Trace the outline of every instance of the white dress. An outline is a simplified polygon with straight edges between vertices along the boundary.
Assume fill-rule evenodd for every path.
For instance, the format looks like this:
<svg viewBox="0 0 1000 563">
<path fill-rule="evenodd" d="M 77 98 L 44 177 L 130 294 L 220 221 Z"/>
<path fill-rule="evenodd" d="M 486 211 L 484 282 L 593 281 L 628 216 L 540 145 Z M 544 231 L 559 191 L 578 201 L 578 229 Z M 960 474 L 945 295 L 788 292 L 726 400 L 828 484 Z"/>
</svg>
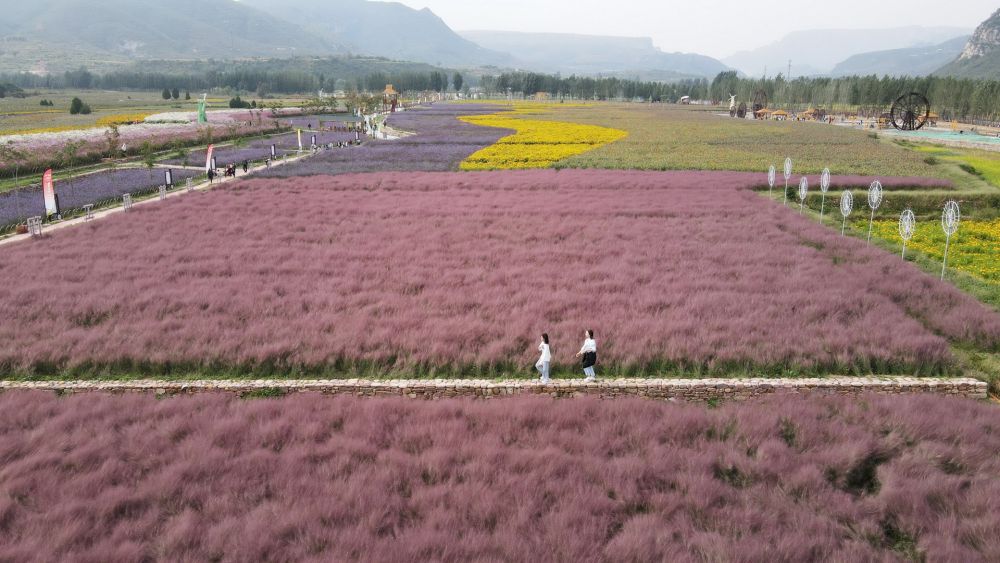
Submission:
<svg viewBox="0 0 1000 563">
<path fill-rule="evenodd" d="M 551 362 L 551 353 L 549 345 L 543 342 L 539 345 L 538 349 L 541 354 L 539 359 L 536 365 L 540 365 Z"/>
</svg>

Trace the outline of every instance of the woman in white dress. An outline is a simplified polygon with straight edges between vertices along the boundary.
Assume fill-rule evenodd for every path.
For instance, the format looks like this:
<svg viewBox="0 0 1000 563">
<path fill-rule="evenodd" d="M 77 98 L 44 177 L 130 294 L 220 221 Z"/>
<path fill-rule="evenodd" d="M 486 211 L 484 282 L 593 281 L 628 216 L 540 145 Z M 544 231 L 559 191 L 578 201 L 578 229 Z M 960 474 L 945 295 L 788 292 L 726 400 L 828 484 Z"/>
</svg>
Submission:
<svg viewBox="0 0 1000 563">
<path fill-rule="evenodd" d="M 540 355 L 535 367 L 541 374 L 540 380 L 542 384 L 549 384 L 550 378 L 551 352 L 549 342 L 549 336 L 546 332 L 541 335 L 541 341 L 538 347 Z"/>
</svg>

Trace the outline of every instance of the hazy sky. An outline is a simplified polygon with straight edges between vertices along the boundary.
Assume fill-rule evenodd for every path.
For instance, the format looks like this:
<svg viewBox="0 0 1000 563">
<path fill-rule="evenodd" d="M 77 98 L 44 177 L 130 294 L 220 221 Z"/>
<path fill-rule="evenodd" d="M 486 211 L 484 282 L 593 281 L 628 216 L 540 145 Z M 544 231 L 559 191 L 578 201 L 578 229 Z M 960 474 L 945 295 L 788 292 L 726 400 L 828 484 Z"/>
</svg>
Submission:
<svg viewBox="0 0 1000 563">
<path fill-rule="evenodd" d="M 720 58 L 772 42 L 790 31 L 821 28 L 869 29 L 915 25 L 967 27 L 973 29 L 999 7 L 998 0 L 840 0 L 821 2 L 813 0 L 599 0 L 401 0 L 403 4 L 416 8 L 428 7 L 455 30 L 485 29 L 542 32 L 555 32 L 652 37 L 656 45 L 666 51 L 696 52 Z"/>
</svg>

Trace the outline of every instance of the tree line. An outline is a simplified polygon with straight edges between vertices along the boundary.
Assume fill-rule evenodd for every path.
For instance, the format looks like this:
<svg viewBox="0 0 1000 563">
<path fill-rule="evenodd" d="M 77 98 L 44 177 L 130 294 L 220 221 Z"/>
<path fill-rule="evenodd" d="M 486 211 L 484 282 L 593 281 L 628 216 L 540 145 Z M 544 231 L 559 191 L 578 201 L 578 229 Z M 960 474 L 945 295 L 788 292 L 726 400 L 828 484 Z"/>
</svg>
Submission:
<svg viewBox="0 0 1000 563">
<path fill-rule="evenodd" d="M 489 95 L 511 95 L 524 98 L 533 96 L 542 91 L 552 96 L 564 99 L 593 100 L 636 100 L 658 102 L 676 102 L 684 96 L 700 99 L 704 99 L 707 95 L 709 83 L 707 79 L 688 79 L 669 82 L 645 81 L 616 78 L 601 78 L 572 76 L 568 77 L 529 72 L 510 72 L 492 76 L 483 76 L 480 81 L 480 87 Z"/>
<path fill-rule="evenodd" d="M 0 98 L 13 97 L 24 97 L 24 93 L 22 89 L 17 86 L 13 84 L 7 83 L 0 83 Z"/>
<path fill-rule="evenodd" d="M 771 108 L 804 109 L 811 106 L 834 112 L 867 109 L 871 112 L 886 111 L 897 97 L 910 92 L 918 92 L 927 96 L 934 110 L 944 118 L 979 119 L 993 121 L 1000 119 L 1000 82 L 991 80 L 963 79 L 944 77 L 898 77 L 856 76 L 840 78 L 799 78 L 789 81 L 781 75 L 766 79 L 741 77 L 734 71 L 720 73 L 713 79 L 687 79 L 668 83 L 616 78 L 567 77 L 527 72 L 513 72 L 481 77 L 480 85 L 488 95 L 531 97 L 542 91 L 561 99 L 598 100 L 615 100 L 676 103 L 684 97 L 727 104 L 732 94 L 738 101 L 750 104 L 756 91 L 765 92 Z"/>
<path fill-rule="evenodd" d="M 387 84 L 392 84 L 397 91 L 446 92 L 450 89 L 461 91 L 465 82 L 462 74 L 457 72 L 453 74 L 450 83 L 448 73 L 437 71 L 429 72 L 374 72 L 367 75 L 358 82 L 356 90 L 361 91 L 375 92 L 382 91 Z"/>
<path fill-rule="evenodd" d="M 0 75 L 0 83 L 7 83 L 10 88 L 57 88 L 161 91 L 176 100 L 175 91 L 207 91 L 220 89 L 236 92 L 254 92 L 261 98 L 271 94 L 298 94 L 341 89 L 356 91 L 381 92 L 387 84 L 393 84 L 397 90 L 446 92 L 450 87 L 460 91 L 466 83 L 461 73 L 454 73 L 451 77 L 444 71 L 409 71 L 389 72 L 379 71 L 340 78 L 309 70 L 284 70 L 260 68 L 235 68 L 231 70 L 210 69 L 196 72 L 167 72 L 132 70 L 122 70 L 101 74 L 96 74 L 83 68 L 58 75 L 41 76 L 28 73 Z"/>
<path fill-rule="evenodd" d="M 285 69 L 275 63 L 266 63 L 166 71 L 121 70 L 99 75 L 82 68 L 59 75 L 40 76 L 28 73 L 0 75 L 6 95 L 23 88 L 55 88 L 168 91 L 175 100 L 174 92 L 221 90 L 255 93 L 260 99 L 272 94 L 299 94 L 323 90 L 330 91 L 381 92 L 387 83 L 404 92 L 429 91 L 460 91 L 477 83 L 488 95 L 530 97 L 540 92 L 564 99 L 676 102 L 686 97 L 728 104 L 730 94 L 749 105 L 757 91 L 766 94 L 770 107 L 796 110 L 814 106 L 832 112 L 862 111 L 867 114 L 885 111 L 899 95 L 917 91 L 928 97 L 934 110 L 946 119 L 1000 120 L 1000 81 L 942 77 L 901 77 L 855 76 L 839 78 L 799 78 L 787 81 L 782 75 L 763 79 L 741 77 L 734 71 L 720 73 L 712 80 L 697 78 L 668 82 L 609 77 L 563 76 L 529 72 L 507 72 L 469 80 L 457 72 L 450 76 L 444 70 L 407 70 L 403 67 L 372 71 L 372 64 L 350 60 L 329 63 L 357 65 L 336 67 L 346 73 L 339 77 L 326 72 L 331 66 L 308 68 L 301 61 Z"/>
<path fill-rule="evenodd" d="M 256 70 L 236 69 L 227 71 L 214 69 L 197 72 L 165 72 L 129 70 L 122 70 L 101 74 L 94 74 L 84 68 L 74 71 L 68 71 L 61 75 L 46 75 L 42 76 L 26 73 L 2 75 L 1 80 L 25 88 L 52 88 L 161 91 L 172 92 L 176 89 L 187 91 L 206 91 L 216 89 L 224 89 L 243 92 L 255 92 L 262 96 L 272 92 L 285 94 L 314 92 L 333 84 L 333 80 L 319 74 L 296 70 Z"/>
<path fill-rule="evenodd" d="M 800 78 L 788 81 L 780 74 L 772 78 L 758 79 L 738 77 L 735 71 L 719 73 L 712 82 L 706 98 L 728 102 L 730 94 L 737 96 L 737 101 L 752 101 L 755 92 L 762 91 L 767 95 L 770 106 L 788 109 L 822 108 L 832 112 L 861 110 L 865 113 L 874 114 L 887 111 L 899 96 L 913 92 L 925 95 L 931 103 L 932 109 L 944 118 L 975 119 L 994 121 L 1000 119 L 1000 81 L 945 77 L 900 77 L 856 76 L 837 78 Z"/>
</svg>

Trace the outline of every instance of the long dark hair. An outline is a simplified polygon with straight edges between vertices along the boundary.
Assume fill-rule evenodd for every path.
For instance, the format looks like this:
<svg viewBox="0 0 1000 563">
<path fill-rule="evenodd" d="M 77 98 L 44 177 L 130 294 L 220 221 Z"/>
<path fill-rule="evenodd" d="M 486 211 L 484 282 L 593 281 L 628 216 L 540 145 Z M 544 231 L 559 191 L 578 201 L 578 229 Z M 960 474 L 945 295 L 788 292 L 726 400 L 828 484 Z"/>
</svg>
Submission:
<svg viewBox="0 0 1000 563">
<path fill-rule="evenodd" d="M 547 333 L 543 333 L 542 335 L 542 339 L 544 343 L 548 345 L 549 343 L 549 336 Z"/>
<path fill-rule="evenodd" d="M 592 339 L 594 338 L 594 331 L 591 329 L 587 329 L 587 334 L 591 340 Z"/>
</svg>

